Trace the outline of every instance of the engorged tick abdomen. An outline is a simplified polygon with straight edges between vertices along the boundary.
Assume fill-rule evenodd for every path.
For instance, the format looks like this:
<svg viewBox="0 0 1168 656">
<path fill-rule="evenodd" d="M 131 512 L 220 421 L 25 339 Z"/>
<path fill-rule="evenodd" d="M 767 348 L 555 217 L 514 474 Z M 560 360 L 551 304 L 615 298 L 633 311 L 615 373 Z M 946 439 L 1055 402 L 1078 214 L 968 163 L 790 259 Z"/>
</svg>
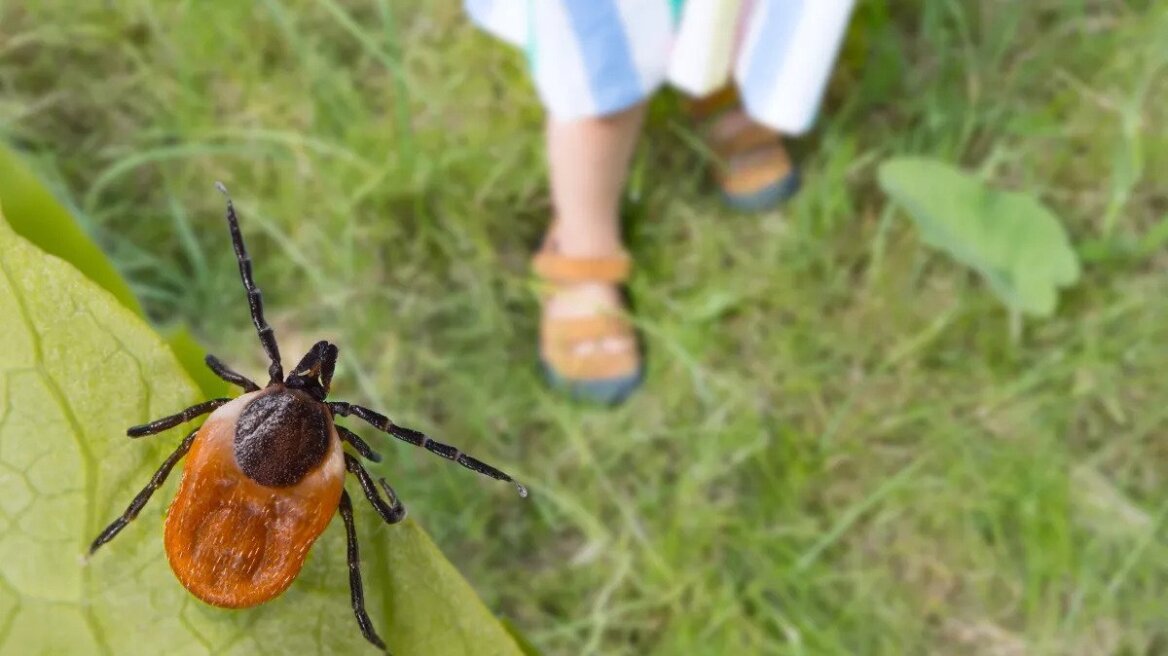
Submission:
<svg viewBox="0 0 1168 656">
<path fill-rule="evenodd" d="M 301 391 L 275 386 L 262 391 L 245 405 L 236 422 L 233 444 L 236 461 L 247 476 L 262 485 L 273 487 L 286 487 L 298 483 L 305 474 L 319 464 L 327 451 L 331 420 L 324 405 Z"/>
<path fill-rule="evenodd" d="M 200 429 L 186 458 L 178 491 L 168 511 L 165 524 L 165 548 L 171 567 L 184 586 L 202 601 L 221 607 L 236 608 L 255 606 L 284 592 L 298 574 L 311 547 L 336 513 L 342 492 L 345 469 L 342 446 L 330 420 L 327 425 L 325 454 L 293 485 L 281 487 L 264 486 L 244 473 L 237 462 L 234 451 L 235 426 L 247 405 L 266 392 L 260 391 L 243 395 L 213 412 Z"/>
</svg>

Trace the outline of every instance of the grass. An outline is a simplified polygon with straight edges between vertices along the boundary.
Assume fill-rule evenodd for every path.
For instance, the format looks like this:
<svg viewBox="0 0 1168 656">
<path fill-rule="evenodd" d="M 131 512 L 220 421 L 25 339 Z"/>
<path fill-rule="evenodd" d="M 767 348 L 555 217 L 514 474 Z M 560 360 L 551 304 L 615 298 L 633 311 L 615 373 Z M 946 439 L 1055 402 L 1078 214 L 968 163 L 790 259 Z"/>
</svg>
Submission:
<svg viewBox="0 0 1168 656">
<path fill-rule="evenodd" d="M 1168 262 L 1161 247 L 1131 248 L 1168 224 L 1163 172 L 1168 170 L 1168 13 L 1162 3 L 1108 0 L 863 3 L 854 20 L 818 131 L 796 144 L 807 184 L 788 209 L 756 217 L 728 214 L 714 199 L 671 96 L 655 101 L 629 206 L 631 242 L 638 268 L 632 287 L 651 357 L 648 385 L 629 405 L 610 411 L 574 407 L 544 390 L 534 370 L 535 304 L 524 267 L 548 212 L 538 126 L 542 118 L 520 56 L 470 28 L 455 3 L 336 0 L 242 3 L 132 1 L 89 7 L 53 0 L 35 4 L 0 1 L 0 125 L 81 214 L 159 322 L 188 321 L 212 352 L 258 373 L 261 355 L 245 317 L 213 179 L 233 188 L 268 304 L 287 353 L 301 352 L 320 335 L 342 344 L 339 391 L 441 435 L 512 471 L 533 488 L 528 503 L 505 499 L 437 459 L 402 448 L 380 469 L 492 608 L 514 620 L 547 654 L 1168 654 L 1168 478 L 1168 350 Z M 975 169 L 999 185 L 1034 192 L 1062 216 L 1086 260 L 1085 276 L 1052 319 L 1028 322 L 1018 343 L 1010 341 L 1008 315 L 978 278 L 928 249 L 875 187 L 875 164 L 900 153 L 926 153 Z"/>
</svg>

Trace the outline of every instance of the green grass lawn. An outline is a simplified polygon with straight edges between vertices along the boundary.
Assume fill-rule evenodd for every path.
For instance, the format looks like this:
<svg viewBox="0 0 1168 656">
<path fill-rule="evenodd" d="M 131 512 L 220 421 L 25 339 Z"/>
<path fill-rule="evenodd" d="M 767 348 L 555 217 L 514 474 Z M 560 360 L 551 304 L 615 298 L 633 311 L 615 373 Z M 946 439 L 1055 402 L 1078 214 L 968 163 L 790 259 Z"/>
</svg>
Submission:
<svg viewBox="0 0 1168 656">
<path fill-rule="evenodd" d="M 0 1 L 0 133 L 32 156 L 42 174 L 76 209 L 160 323 L 187 321 L 209 350 L 257 376 L 265 366 L 248 319 L 213 180 L 224 180 L 236 198 L 268 308 L 289 361 L 322 336 L 342 345 L 337 394 L 388 411 L 511 471 L 532 488 L 527 502 L 418 450 L 383 444 L 389 462 L 376 466 L 492 608 L 513 620 L 546 654 L 1165 654 L 1168 646 L 1168 257 L 1122 246 L 1168 223 L 1168 4 L 1154 0 L 861 2 L 817 131 L 796 143 L 806 187 L 788 208 L 760 216 L 728 214 L 710 193 L 702 159 L 668 94 L 655 101 L 629 201 L 629 233 L 637 267 L 632 287 L 650 358 L 648 383 L 630 403 L 613 411 L 575 407 L 543 389 L 535 368 L 536 305 L 525 266 L 548 214 L 538 105 L 520 55 L 470 28 L 456 2 L 335 1 L 208 3 L 135 0 L 113 3 Z M 875 165 L 888 156 L 910 152 L 957 162 L 1001 186 L 1035 193 L 1061 216 L 1085 259 L 1084 276 L 1049 320 L 1030 320 L 1012 341 L 1008 314 L 978 277 L 921 244 L 911 223 L 886 202 L 875 183 Z"/>
</svg>

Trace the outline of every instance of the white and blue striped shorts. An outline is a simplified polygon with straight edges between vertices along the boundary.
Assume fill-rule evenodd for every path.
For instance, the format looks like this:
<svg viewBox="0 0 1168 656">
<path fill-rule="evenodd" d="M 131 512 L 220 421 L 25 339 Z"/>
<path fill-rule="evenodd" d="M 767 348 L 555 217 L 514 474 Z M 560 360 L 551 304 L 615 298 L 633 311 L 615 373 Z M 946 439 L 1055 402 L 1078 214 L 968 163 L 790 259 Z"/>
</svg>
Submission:
<svg viewBox="0 0 1168 656">
<path fill-rule="evenodd" d="M 814 119 L 851 12 L 853 0 L 466 0 L 466 10 L 477 25 L 525 50 L 536 87 L 549 113 L 560 121 L 611 114 L 641 102 L 666 82 L 692 95 L 706 95 L 733 78 L 747 112 L 755 120 L 792 135 L 807 131 Z"/>
</svg>

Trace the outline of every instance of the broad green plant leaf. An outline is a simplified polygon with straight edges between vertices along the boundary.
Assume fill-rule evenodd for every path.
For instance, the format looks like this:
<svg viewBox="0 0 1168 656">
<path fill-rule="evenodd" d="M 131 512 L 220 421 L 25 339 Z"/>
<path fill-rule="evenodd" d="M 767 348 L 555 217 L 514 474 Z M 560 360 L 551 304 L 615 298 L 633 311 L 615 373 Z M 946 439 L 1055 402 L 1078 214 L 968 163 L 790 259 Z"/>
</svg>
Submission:
<svg viewBox="0 0 1168 656">
<path fill-rule="evenodd" d="M 190 596 L 172 575 L 163 553 L 161 522 L 180 475 L 176 470 L 132 524 L 88 561 L 82 557 L 90 540 L 125 507 L 181 438 L 182 428 L 139 440 L 125 438 L 125 427 L 174 412 L 203 398 L 160 337 L 112 295 L 65 262 L 38 249 L 14 233 L 0 214 L 0 383 L 0 654 L 349 654 L 377 653 L 361 638 L 350 609 L 343 525 L 336 519 L 315 546 L 299 578 L 283 596 L 258 608 L 232 611 L 210 607 Z M 371 615 L 397 656 L 476 654 L 519 656 L 521 650 L 415 523 L 385 526 L 357 492 L 357 515 Z"/>
<path fill-rule="evenodd" d="M 1051 316 L 1056 309 L 1058 288 L 1073 285 L 1080 277 L 1080 263 L 1059 218 L 1026 193 L 994 190 L 971 175 L 938 160 L 905 157 L 888 160 L 880 166 L 879 181 L 885 192 L 907 211 L 919 228 L 925 242 L 948 253 L 954 258 L 980 272 L 1005 304 L 1015 311 L 1036 316 Z"/>
<path fill-rule="evenodd" d="M 234 388 L 219 378 L 207 367 L 204 359 L 207 353 L 203 346 L 193 337 L 185 326 L 180 326 L 166 331 L 163 336 L 171 351 L 190 377 L 203 393 L 204 397 L 210 398 L 228 396 L 239 392 L 238 388 Z"/>
<path fill-rule="evenodd" d="M 79 226 L 73 215 L 41 182 L 19 156 L 5 145 L 0 144 L 0 201 L 6 209 L 6 218 L 14 231 L 41 249 L 70 263 L 90 279 L 108 291 L 124 306 L 140 316 L 145 316 L 142 308 L 129 286 L 102 251 Z M 203 362 L 205 353 L 185 326 L 167 329 L 165 337 L 173 352 L 207 396 L 222 396 L 228 392 L 228 386 L 208 371 Z"/>
<path fill-rule="evenodd" d="M 388 598 L 386 640 L 398 656 L 434 654 L 448 654 L 525 656 L 525 652 L 504 625 L 490 614 L 467 582 L 440 553 L 428 535 L 412 520 L 407 518 L 398 526 L 387 529 L 396 535 L 388 549 L 381 552 L 389 589 L 394 593 Z"/>
<path fill-rule="evenodd" d="M 70 263 L 85 275 L 112 294 L 117 301 L 137 314 L 143 316 L 142 308 L 129 286 L 99 248 L 80 227 L 69 210 L 57 200 L 19 156 L 5 145 L 0 144 L 0 200 L 3 204 L 7 221 L 14 231 L 43 250 Z"/>
<path fill-rule="evenodd" d="M 501 622 L 510 635 L 515 641 L 524 656 L 542 656 L 542 652 L 531 642 L 513 622 L 506 618 L 501 618 Z"/>
</svg>

